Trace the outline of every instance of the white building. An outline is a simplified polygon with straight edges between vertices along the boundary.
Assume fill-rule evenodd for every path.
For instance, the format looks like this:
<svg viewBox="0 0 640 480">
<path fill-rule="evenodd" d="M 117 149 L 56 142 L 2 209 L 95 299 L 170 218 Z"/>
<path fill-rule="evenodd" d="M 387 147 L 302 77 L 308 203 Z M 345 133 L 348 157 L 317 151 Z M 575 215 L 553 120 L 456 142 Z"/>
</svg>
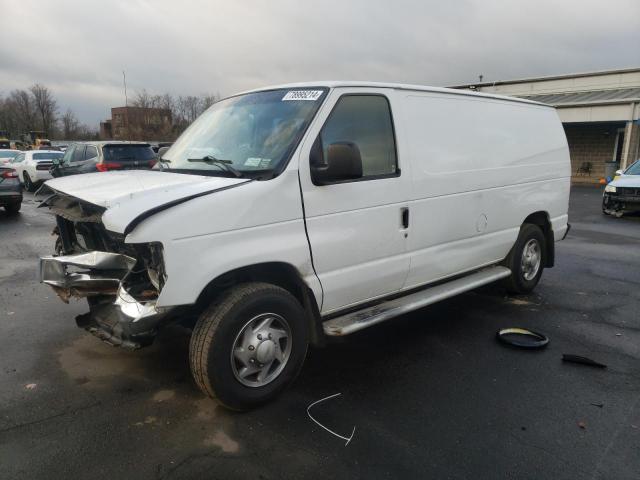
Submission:
<svg viewBox="0 0 640 480">
<path fill-rule="evenodd" d="M 570 149 L 574 182 L 589 183 L 598 183 L 619 168 L 624 168 L 640 157 L 640 68 L 627 69 L 492 82 L 485 82 L 453 86 L 452 88 L 469 89 L 530 99 L 555 106 L 564 125 Z"/>
</svg>

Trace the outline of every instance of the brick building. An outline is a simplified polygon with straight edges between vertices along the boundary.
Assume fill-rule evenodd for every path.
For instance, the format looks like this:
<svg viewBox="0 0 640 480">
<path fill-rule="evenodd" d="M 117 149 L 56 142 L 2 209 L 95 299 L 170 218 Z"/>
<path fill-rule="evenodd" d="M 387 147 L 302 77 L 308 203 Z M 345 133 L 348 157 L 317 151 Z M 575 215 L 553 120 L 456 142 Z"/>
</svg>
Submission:
<svg viewBox="0 0 640 480">
<path fill-rule="evenodd" d="M 112 118 L 100 123 L 100 134 L 101 138 L 107 140 L 111 139 L 116 140 L 141 140 L 145 141 L 154 140 L 160 140 L 171 138 L 173 128 L 171 110 L 167 109 L 134 107 L 116 107 L 111 109 Z"/>
<path fill-rule="evenodd" d="M 555 106 L 565 129 L 570 150 L 572 169 L 572 180 L 577 183 L 597 183 L 602 179 L 612 175 L 618 168 L 624 168 L 640 157 L 640 68 L 628 69 L 493 82 L 486 82 L 462 85 L 451 87 L 526 98 Z"/>
</svg>

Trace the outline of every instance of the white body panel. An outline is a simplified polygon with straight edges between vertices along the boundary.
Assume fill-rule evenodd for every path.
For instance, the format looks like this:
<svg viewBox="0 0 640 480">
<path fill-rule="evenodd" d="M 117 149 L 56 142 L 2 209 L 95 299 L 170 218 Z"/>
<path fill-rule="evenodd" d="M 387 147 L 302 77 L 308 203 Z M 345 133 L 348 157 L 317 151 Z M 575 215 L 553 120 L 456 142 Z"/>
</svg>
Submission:
<svg viewBox="0 0 640 480">
<path fill-rule="evenodd" d="M 158 213 L 143 221 L 125 240 L 130 243 L 158 241 L 163 244 L 165 264 L 168 278 L 159 298 L 158 307 L 193 303 L 208 283 L 222 274 L 241 267 L 270 262 L 281 262 L 293 266 L 314 293 L 320 306 L 322 298 L 321 287 L 314 274 L 309 248 L 305 232 L 297 171 L 292 168 L 273 180 L 262 182 L 253 181 L 197 198 Z"/>
<path fill-rule="evenodd" d="M 412 165 L 413 189 L 410 203 L 411 225 L 407 246 L 411 254 L 411 268 L 404 288 L 410 288 L 496 262 L 504 258 L 516 240 L 520 226 L 528 215 L 537 211 L 546 212 L 550 220 L 556 220 L 555 238 L 561 238 L 566 230 L 570 172 L 567 142 L 556 112 L 548 107 L 507 101 L 425 92 L 404 92 L 401 96 L 401 116 L 405 161 Z"/>
<path fill-rule="evenodd" d="M 553 109 L 532 102 L 512 101 L 465 92 L 378 84 L 319 83 L 331 89 L 283 173 L 269 181 L 251 181 L 147 171 L 102 173 L 72 176 L 47 182 L 50 187 L 107 208 L 102 218 L 107 229 L 121 233 L 136 218 L 155 207 L 195 195 L 205 194 L 148 216 L 126 236 L 126 243 L 162 242 L 167 279 L 158 299 L 158 307 L 192 304 L 211 280 L 234 269 L 261 263 L 280 262 L 293 266 L 314 294 L 323 315 L 502 260 L 513 244 L 523 220 L 533 212 L 546 212 L 558 241 L 567 229 L 570 165 L 563 129 Z M 312 184 L 309 163 L 310 148 L 339 97 L 346 93 L 383 94 L 389 101 L 395 128 L 399 176 L 321 186 Z M 401 208 L 410 208 L 410 226 L 402 228 Z"/>
</svg>

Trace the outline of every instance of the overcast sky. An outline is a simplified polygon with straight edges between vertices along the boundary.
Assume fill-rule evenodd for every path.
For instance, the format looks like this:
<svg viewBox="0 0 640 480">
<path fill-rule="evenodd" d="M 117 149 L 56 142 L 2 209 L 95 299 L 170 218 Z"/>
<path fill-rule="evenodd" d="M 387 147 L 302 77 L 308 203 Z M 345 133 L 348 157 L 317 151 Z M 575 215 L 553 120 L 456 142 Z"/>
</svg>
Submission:
<svg viewBox="0 0 640 480">
<path fill-rule="evenodd" d="M 0 94 L 38 82 L 52 88 L 61 110 L 71 107 L 82 121 L 93 125 L 110 115 L 110 107 L 124 105 L 122 70 L 126 71 L 129 97 L 144 87 L 151 93 L 193 94 L 218 93 L 224 96 L 241 90 L 285 82 L 333 79 L 388 81 L 442 86 L 476 81 L 481 73 L 485 81 L 640 66 L 640 0 L 416 0 L 314 0 L 205 0 L 0 0 Z"/>
</svg>

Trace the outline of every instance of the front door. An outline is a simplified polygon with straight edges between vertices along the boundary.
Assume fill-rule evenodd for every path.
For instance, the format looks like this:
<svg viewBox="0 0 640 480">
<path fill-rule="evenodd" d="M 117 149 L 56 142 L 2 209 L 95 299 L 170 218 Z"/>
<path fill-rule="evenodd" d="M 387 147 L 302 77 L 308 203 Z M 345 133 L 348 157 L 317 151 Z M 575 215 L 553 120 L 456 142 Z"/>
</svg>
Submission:
<svg viewBox="0 0 640 480">
<path fill-rule="evenodd" d="M 364 93 L 361 89 L 339 89 L 331 92 L 305 140 L 299 162 L 307 231 L 311 248 L 314 267 L 323 288 L 323 300 L 321 311 L 325 314 L 396 292 L 402 288 L 409 269 L 409 256 L 406 251 L 406 239 L 408 231 L 407 201 L 411 184 L 408 172 L 400 169 L 405 166 L 399 159 L 393 123 L 392 106 L 392 89 L 373 89 Z M 310 155 L 319 155 L 325 159 L 331 144 L 356 145 L 362 159 L 362 177 L 315 185 L 310 164 Z"/>
</svg>

